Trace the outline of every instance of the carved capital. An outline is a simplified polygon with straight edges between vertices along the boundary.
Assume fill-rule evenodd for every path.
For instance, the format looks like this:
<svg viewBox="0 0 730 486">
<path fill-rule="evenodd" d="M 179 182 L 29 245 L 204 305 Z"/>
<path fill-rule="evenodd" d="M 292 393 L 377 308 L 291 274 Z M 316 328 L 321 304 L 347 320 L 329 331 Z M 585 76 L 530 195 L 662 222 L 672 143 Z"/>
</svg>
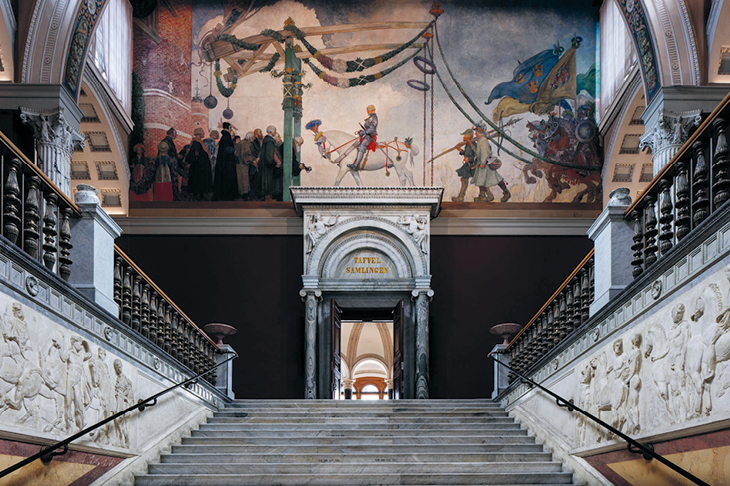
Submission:
<svg viewBox="0 0 730 486">
<path fill-rule="evenodd" d="M 312 296 L 313 296 L 316 301 L 321 301 L 322 299 L 322 294 L 321 290 L 315 289 L 309 289 L 305 288 L 300 290 L 299 294 L 302 301 L 306 301 L 307 297 L 311 295 Z"/>
<path fill-rule="evenodd" d="M 22 122 L 33 129 L 35 138 L 38 143 L 51 145 L 59 148 L 69 155 L 70 155 L 77 146 L 85 148 L 85 137 L 79 130 L 69 124 L 66 119 L 61 108 L 50 110 L 36 110 L 25 107 L 20 107 L 20 117 Z"/>
<path fill-rule="evenodd" d="M 422 295 L 426 298 L 429 303 L 432 299 L 434 294 L 433 290 L 429 288 L 430 289 L 415 289 L 411 291 L 412 300 L 416 300 Z"/>
<path fill-rule="evenodd" d="M 654 127 L 650 127 L 645 134 L 640 137 L 640 150 L 651 148 L 653 155 L 667 148 L 674 147 L 678 147 L 684 144 L 689 137 L 690 130 L 694 127 L 698 127 L 702 121 L 701 110 L 696 110 L 677 113 L 663 109 Z"/>
</svg>

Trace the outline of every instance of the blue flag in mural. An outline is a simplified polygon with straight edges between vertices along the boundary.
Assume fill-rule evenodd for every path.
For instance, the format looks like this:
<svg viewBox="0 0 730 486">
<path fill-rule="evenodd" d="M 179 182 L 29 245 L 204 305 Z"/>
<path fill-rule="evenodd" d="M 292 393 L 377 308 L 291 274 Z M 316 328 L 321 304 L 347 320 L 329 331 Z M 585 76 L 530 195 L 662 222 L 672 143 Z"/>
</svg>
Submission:
<svg viewBox="0 0 730 486">
<path fill-rule="evenodd" d="M 512 80 L 498 84 L 491 92 L 488 99 L 487 105 L 496 99 L 508 96 L 523 103 L 532 103 L 536 101 L 539 88 L 547 75 L 559 60 L 560 56 L 556 49 L 548 49 L 519 64 L 514 71 Z"/>
</svg>

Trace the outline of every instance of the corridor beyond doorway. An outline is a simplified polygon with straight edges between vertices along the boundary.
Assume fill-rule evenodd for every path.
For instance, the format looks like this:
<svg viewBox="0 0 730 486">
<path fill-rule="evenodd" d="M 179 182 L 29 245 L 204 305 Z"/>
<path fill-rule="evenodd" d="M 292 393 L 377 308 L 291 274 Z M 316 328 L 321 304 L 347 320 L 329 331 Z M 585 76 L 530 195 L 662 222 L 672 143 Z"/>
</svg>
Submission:
<svg viewBox="0 0 730 486">
<path fill-rule="evenodd" d="M 384 400 L 392 397 L 394 352 L 393 351 L 393 322 L 385 320 L 370 322 L 355 320 L 343 320 L 340 346 L 341 352 L 341 381 L 339 399 L 368 400 Z"/>
</svg>

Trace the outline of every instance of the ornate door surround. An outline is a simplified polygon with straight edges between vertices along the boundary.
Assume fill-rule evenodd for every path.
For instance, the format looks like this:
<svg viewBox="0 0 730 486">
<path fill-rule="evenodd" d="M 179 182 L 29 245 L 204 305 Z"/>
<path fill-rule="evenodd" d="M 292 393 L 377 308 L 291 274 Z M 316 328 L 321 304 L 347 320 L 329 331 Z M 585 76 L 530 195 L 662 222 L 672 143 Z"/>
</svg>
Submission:
<svg viewBox="0 0 730 486">
<path fill-rule="evenodd" d="M 400 188 L 350 187 L 291 187 L 292 198 L 298 215 L 303 216 L 304 252 L 303 285 L 300 295 L 305 303 L 305 398 L 331 398 L 330 368 L 331 340 L 329 298 L 335 298 L 344 309 L 392 309 L 400 298 L 404 298 L 403 398 L 429 398 L 429 358 L 428 335 L 429 303 L 432 296 L 430 268 L 430 222 L 440 211 L 443 188 L 417 187 Z"/>
</svg>

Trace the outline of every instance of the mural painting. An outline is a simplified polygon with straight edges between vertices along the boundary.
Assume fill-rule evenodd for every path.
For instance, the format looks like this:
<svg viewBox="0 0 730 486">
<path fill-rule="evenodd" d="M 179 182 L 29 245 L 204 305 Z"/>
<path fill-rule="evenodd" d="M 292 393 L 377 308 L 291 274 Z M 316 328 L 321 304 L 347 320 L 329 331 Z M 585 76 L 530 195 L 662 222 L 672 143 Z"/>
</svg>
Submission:
<svg viewBox="0 0 730 486">
<path fill-rule="evenodd" d="M 594 104 L 597 93 L 596 48 L 597 9 L 588 2 L 529 0 L 483 2 L 375 1 L 366 4 L 317 0 L 173 0 L 159 3 L 155 10 L 136 11 L 134 42 L 134 113 L 138 127 L 132 135 L 130 200 L 137 204 L 180 201 L 253 201 L 286 199 L 286 184 L 313 186 L 444 186 L 446 201 L 488 204 L 529 203 L 593 203 L 601 200 L 600 154 Z"/>
</svg>

